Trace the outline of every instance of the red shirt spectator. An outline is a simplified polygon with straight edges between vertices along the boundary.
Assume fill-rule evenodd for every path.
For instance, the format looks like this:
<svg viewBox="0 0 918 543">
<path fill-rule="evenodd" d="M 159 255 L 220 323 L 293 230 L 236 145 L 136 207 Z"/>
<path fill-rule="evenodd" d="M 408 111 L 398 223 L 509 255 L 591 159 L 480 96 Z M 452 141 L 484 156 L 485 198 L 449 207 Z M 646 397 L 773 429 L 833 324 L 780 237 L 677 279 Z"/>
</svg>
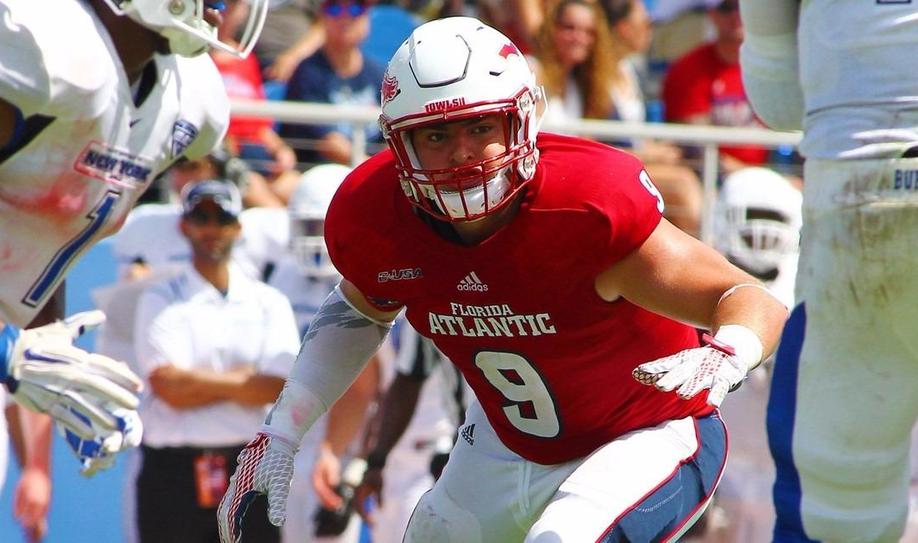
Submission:
<svg viewBox="0 0 918 543">
<path fill-rule="evenodd" d="M 664 81 L 663 92 L 666 120 L 674 122 L 740 127 L 762 126 L 756 117 L 747 99 L 742 83 L 739 60 L 739 49 L 745 32 L 739 14 L 737 0 L 708 0 L 708 16 L 717 33 L 715 39 L 690 51 L 675 61 L 670 68 Z M 722 146 L 721 165 L 728 173 L 742 166 L 761 165 L 767 161 L 769 153 L 768 149 L 750 146 Z"/>
<path fill-rule="evenodd" d="M 228 96 L 232 98 L 258 100 L 265 100 L 265 95 L 258 61 L 254 54 L 242 59 L 226 55 L 211 55 L 222 77 Z M 255 117 L 232 115 L 226 136 L 237 142 L 261 142 L 263 138 L 263 130 L 272 128 L 273 120 L 269 117 Z"/>
</svg>

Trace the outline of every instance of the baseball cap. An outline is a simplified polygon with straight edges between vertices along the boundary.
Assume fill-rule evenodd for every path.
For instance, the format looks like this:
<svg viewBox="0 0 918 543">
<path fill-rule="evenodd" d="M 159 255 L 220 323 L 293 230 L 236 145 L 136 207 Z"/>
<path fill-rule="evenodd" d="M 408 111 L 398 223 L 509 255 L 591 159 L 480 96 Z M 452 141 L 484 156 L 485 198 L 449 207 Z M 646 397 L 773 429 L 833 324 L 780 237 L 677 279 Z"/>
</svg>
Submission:
<svg viewBox="0 0 918 543">
<path fill-rule="evenodd" d="M 224 212 L 236 217 L 242 212 L 241 196 L 235 184 L 218 180 L 207 180 L 188 184 L 183 189 L 181 193 L 181 201 L 184 215 L 189 213 L 204 200 L 214 201 Z"/>
</svg>

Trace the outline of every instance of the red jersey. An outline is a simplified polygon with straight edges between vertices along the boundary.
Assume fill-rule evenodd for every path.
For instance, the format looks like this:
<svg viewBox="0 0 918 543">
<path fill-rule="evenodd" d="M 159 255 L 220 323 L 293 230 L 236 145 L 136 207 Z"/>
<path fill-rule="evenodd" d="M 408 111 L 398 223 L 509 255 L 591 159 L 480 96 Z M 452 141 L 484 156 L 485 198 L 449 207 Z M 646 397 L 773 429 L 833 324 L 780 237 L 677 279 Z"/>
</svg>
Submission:
<svg viewBox="0 0 918 543">
<path fill-rule="evenodd" d="M 640 162 L 630 154 L 584 139 L 542 134 L 537 142 L 541 153 L 536 175 L 514 220 L 477 245 L 463 246 L 441 237 L 416 212 L 400 188 L 391 152 L 379 153 L 354 170 L 338 191 L 326 216 L 326 242 L 336 268 L 382 310 L 405 306 L 408 320 L 422 334 L 428 337 L 461 369 L 504 445 L 522 456 L 540 464 L 555 464 L 582 457 L 626 432 L 678 418 L 712 412 L 703 395 L 687 401 L 636 382 L 630 373 L 639 364 L 699 345 L 695 329 L 650 312 L 621 299 L 610 303 L 598 297 L 594 284 L 598 274 L 639 247 L 662 218 L 657 198 Z"/>
<path fill-rule="evenodd" d="M 713 125 L 736 127 L 762 127 L 748 101 L 743 85 L 739 63 L 726 63 L 718 55 L 712 42 L 694 49 L 677 60 L 669 69 L 664 82 L 663 95 L 666 119 L 673 122 L 681 122 L 694 115 L 709 114 Z M 721 151 L 751 165 L 763 165 L 768 159 L 768 149 L 754 146 L 722 146 Z"/>
</svg>

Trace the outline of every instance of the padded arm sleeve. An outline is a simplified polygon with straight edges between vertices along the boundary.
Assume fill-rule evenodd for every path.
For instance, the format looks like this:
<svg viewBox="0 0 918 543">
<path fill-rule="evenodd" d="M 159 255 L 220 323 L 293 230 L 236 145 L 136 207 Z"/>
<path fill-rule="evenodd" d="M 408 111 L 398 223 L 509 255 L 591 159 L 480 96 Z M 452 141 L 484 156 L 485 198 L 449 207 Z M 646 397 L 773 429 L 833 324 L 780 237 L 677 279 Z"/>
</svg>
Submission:
<svg viewBox="0 0 918 543">
<path fill-rule="evenodd" d="M 802 89 L 799 81 L 797 41 L 797 25 L 799 13 L 799 0 L 740 0 L 741 14 L 745 29 L 745 38 L 740 51 L 741 70 L 746 93 L 757 115 L 770 127 L 779 130 L 796 130 L 801 128 L 805 109 Z"/>
<path fill-rule="evenodd" d="M 391 323 L 380 322 L 363 315 L 353 307 L 337 287 L 321 306 L 306 332 L 300 351 L 282 392 L 265 421 L 263 430 L 272 435 L 279 436 L 297 445 L 311 425 L 344 393 L 379 347 L 391 328 Z"/>
</svg>

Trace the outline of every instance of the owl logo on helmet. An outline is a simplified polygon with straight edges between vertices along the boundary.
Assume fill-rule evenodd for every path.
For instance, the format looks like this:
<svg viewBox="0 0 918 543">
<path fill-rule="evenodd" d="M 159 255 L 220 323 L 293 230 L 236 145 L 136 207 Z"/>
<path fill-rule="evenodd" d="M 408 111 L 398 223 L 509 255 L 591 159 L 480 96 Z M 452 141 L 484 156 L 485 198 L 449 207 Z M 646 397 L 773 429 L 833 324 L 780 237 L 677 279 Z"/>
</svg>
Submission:
<svg viewBox="0 0 918 543">
<path fill-rule="evenodd" d="M 318 280 L 335 279 L 339 274 L 331 262 L 324 239 L 324 224 L 327 210 L 335 193 L 352 168 L 338 164 L 322 164 L 311 168 L 302 175 L 288 203 L 288 213 L 290 221 L 290 249 L 296 260 L 300 272 L 306 277 Z"/>
<path fill-rule="evenodd" d="M 143 26 L 165 37 L 168 41 L 171 52 L 183 56 L 196 56 L 207 52 L 209 48 L 221 50 L 242 58 L 246 57 L 254 47 L 263 27 L 270 0 L 244 0 L 249 4 L 247 18 L 243 25 L 237 42 L 222 41 L 217 34 L 217 28 L 205 19 L 205 10 L 225 11 L 226 5 L 225 0 L 103 0 L 118 16 L 126 16 Z"/>
<path fill-rule="evenodd" d="M 793 290 L 799 252 L 800 231 L 802 223 L 802 193 L 783 176 L 767 168 L 751 167 L 739 170 L 727 176 L 719 193 L 715 212 L 714 225 L 715 247 L 735 265 L 762 281 L 790 308 L 793 304 Z"/>
<path fill-rule="evenodd" d="M 476 19 L 467 17 L 452 17 L 429 22 L 417 28 L 400 47 L 389 62 L 386 79 L 383 83 L 380 125 L 387 142 L 394 155 L 403 189 L 413 205 L 438 219 L 448 221 L 472 221 L 494 213 L 511 201 L 534 176 L 538 159 L 536 141 L 545 99 L 526 60 L 507 37 Z M 443 169 L 426 169 L 420 164 L 410 136 L 416 129 L 450 121 L 458 121 L 495 113 L 501 115 L 505 123 L 505 152 L 481 162 Z M 463 189 L 456 190 L 455 179 L 463 179 Z M 397 91 L 393 93 L 390 79 L 397 82 Z"/>
<path fill-rule="evenodd" d="M 381 88 L 381 103 L 384 105 L 394 99 L 400 92 L 398 85 L 398 80 L 387 71 L 384 76 Z"/>
</svg>

